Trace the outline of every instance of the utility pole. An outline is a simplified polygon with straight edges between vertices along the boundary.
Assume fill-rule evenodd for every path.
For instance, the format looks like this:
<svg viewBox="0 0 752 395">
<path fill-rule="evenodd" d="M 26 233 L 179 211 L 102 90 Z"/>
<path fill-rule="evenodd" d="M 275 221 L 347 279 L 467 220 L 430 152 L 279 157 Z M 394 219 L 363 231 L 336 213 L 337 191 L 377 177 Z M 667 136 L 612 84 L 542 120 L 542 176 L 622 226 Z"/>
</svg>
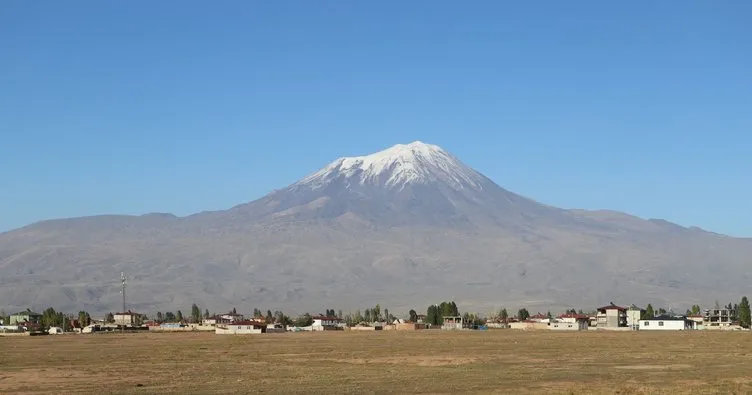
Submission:
<svg viewBox="0 0 752 395">
<path fill-rule="evenodd" d="M 125 272 L 121 272 L 121 291 L 122 295 L 123 311 L 122 309 L 123 314 L 126 314 L 126 277 Z M 122 333 L 124 333 L 125 325 L 125 320 L 124 322 L 123 320 L 121 330 L 122 328 Z"/>
</svg>

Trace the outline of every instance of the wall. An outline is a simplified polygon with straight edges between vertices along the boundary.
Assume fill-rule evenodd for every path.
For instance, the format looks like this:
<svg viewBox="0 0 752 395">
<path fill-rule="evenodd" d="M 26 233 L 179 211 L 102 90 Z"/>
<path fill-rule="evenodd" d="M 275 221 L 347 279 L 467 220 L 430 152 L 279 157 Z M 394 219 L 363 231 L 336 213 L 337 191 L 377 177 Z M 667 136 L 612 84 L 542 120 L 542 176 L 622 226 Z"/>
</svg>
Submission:
<svg viewBox="0 0 752 395">
<path fill-rule="evenodd" d="M 514 322 L 509 324 L 510 329 L 531 330 L 543 330 L 548 329 L 548 325 L 544 323 L 532 322 Z"/>
<path fill-rule="evenodd" d="M 218 334 L 263 334 L 262 329 L 256 329 L 252 326 L 241 325 L 239 326 L 230 325 L 225 328 L 220 327 L 216 327 L 215 333 Z"/>
<path fill-rule="evenodd" d="M 588 329 L 588 322 L 580 321 L 578 322 L 563 322 L 551 323 L 548 327 L 548 329 L 553 330 L 571 331 L 586 330 Z"/>
<path fill-rule="evenodd" d="M 685 330 L 685 322 L 682 320 L 669 320 L 665 321 L 653 320 L 641 320 L 639 323 L 639 330 Z M 663 326 L 659 325 L 662 321 Z"/>
</svg>

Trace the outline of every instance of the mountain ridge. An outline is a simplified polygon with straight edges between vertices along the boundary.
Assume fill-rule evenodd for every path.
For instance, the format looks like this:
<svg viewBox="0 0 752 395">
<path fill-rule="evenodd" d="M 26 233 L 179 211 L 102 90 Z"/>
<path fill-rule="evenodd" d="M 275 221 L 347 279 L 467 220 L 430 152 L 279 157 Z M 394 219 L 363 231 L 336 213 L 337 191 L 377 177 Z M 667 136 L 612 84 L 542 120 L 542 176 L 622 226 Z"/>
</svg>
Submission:
<svg viewBox="0 0 752 395">
<path fill-rule="evenodd" d="M 610 210 L 560 209 L 508 191 L 439 147 L 417 141 L 359 157 L 340 158 L 292 184 L 226 210 L 208 211 L 180 217 L 165 212 L 132 216 L 107 215 L 41 221 L 0 235 L 0 298 L 8 309 L 31 307 L 82 308 L 105 312 L 119 308 L 117 282 L 120 271 L 132 274 L 130 299 L 134 308 L 149 311 L 186 308 L 192 303 L 218 310 L 233 307 L 315 310 L 328 306 L 357 309 L 379 302 L 394 308 L 420 309 L 436 300 L 453 299 L 468 308 L 490 308 L 497 305 L 549 308 L 584 307 L 622 298 L 638 303 L 694 304 L 717 299 L 723 300 L 743 289 L 752 275 L 746 261 L 752 253 L 752 239 L 739 239 L 685 227 L 662 220 L 649 220 Z"/>
</svg>

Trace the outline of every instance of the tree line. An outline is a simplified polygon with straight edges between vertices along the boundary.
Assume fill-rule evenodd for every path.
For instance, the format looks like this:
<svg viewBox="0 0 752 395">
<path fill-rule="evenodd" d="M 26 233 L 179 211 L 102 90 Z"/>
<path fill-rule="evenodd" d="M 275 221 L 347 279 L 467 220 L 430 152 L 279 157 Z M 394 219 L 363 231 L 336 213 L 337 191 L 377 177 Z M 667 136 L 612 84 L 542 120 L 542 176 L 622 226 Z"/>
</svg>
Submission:
<svg viewBox="0 0 752 395">
<path fill-rule="evenodd" d="M 349 326 L 374 322 L 392 322 L 397 318 L 386 309 L 382 309 L 378 303 L 376 306 L 344 315 L 342 310 L 326 309 L 323 315 L 343 320 Z M 477 314 L 467 312 L 461 315 L 455 301 L 445 301 L 427 307 L 424 323 L 441 326 L 445 317 L 462 317 L 465 322 L 474 325 L 484 324 L 486 320 Z M 90 325 L 92 320 L 87 311 L 79 311 L 78 315 L 67 315 L 50 307 L 42 312 L 40 323 L 43 328 L 61 327 L 68 331 L 72 330 L 72 320 L 78 320 L 80 328 Z M 185 317 L 181 310 L 155 313 L 154 319 L 155 323 L 199 323 L 217 314 L 211 314 L 207 308 L 202 311 L 194 302 L 189 316 Z M 251 315 L 255 319 L 262 319 L 268 323 L 304 327 L 313 324 L 313 317 L 308 312 L 295 318 L 291 318 L 279 310 L 274 311 L 268 310 L 264 314 L 260 309 L 254 308 Z M 725 308 L 733 312 L 731 320 L 738 323 L 744 328 L 751 328 L 752 315 L 748 298 L 744 296 L 739 303 L 730 303 L 722 306 L 716 301 L 715 309 Z M 511 316 L 507 308 L 502 308 L 488 316 L 488 319 L 500 322 L 507 322 L 512 318 L 522 321 L 529 319 L 531 315 L 526 308 L 520 307 L 515 316 Z M 670 312 L 663 308 L 656 309 L 649 303 L 641 313 L 641 319 L 651 319 Z M 686 310 L 686 315 L 699 315 L 703 311 L 698 304 Z M 413 308 L 408 311 L 408 321 L 418 322 L 418 314 Z M 0 311 L 0 324 L 9 325 L 9 315 Z M 582 309 L 576 310 L 572 308 L 566 310 L 566 314 L 594 314 L 595 312 L 584 313 Z M 145 315 L 138 315 L 136 319 L 135 325 L 140 325 L 149 318 Z M 113 312 L 105 315 L 105 322 L 114 323 Z M 234 307 L 230 313 L 238 314 Z M 552 318 L 552 313 L 548 312 L 547 317 Z"/>
</svg>

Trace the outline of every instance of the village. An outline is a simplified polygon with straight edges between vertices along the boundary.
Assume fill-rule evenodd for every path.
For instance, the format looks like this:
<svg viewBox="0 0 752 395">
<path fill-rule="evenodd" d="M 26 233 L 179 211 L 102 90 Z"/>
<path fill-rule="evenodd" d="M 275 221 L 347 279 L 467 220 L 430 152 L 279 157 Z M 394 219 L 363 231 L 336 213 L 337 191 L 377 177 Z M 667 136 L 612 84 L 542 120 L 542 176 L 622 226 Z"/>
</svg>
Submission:
<svg viewBox="0 0 752 395">
<path fill-rule="evenodd" d="M 556 315 L 538 313 L 530 316 L 524 308 L 514 317 L 507 317 L 506 310 L 485 319 L 473 314 L 459 315 L 454 304 L 441 304 L 455 307 L 448 310 L 449 314 L 441 314 L 438 305 L 429 307 L 429 313 L 435 316 L 419 315 L 413 310 L 404 318 L 397 318 L 385 311 L 383 315 L 378 309 L 368 310 L 364 320 L 358 311 L 357 321 L 353 321 L 353 316 L 327 310 L 327 314 L 313 316 L 306 314 L 293 322 L 278 311 L 275 317 L 270 311 L 266 317 L 256 311 L 248 317 L 233 310 L 222 314 L 195 314 L 185 319 L 179 312 L 176 318 L 171 312 L 164 316 L 158 312 L 158 319 L 149 319 L 144 315 L 130 310 L 107 315 L 104 319 L 90 319 L 87 314 L 82 314 L 77 318 L 56 313 L 57 321 L 44 319 L 44 315 L 29 309 L 6 316 L 0 328 L 0 336 L 19 336 L 102 333 L 114 332 L 131 333 L 147 331 L 152 332 L 213 332 L 220 335 L 266 334 L 292 332 L 342 331 L 493 330 L 606 331 L 634 331 L 749 330 L 749 306 L 745 297 L 740 305 L 719 306 L 699 312 L 699 306 L 695 306 L 685 314 L 677 314 L 660 308 L 657 314 L 652 311 L 652 306 L 642 308 L 632 305 L 625 307 L 612 303 L 595 309 L 590 315 L 572 310 Z"/>
</svg>

